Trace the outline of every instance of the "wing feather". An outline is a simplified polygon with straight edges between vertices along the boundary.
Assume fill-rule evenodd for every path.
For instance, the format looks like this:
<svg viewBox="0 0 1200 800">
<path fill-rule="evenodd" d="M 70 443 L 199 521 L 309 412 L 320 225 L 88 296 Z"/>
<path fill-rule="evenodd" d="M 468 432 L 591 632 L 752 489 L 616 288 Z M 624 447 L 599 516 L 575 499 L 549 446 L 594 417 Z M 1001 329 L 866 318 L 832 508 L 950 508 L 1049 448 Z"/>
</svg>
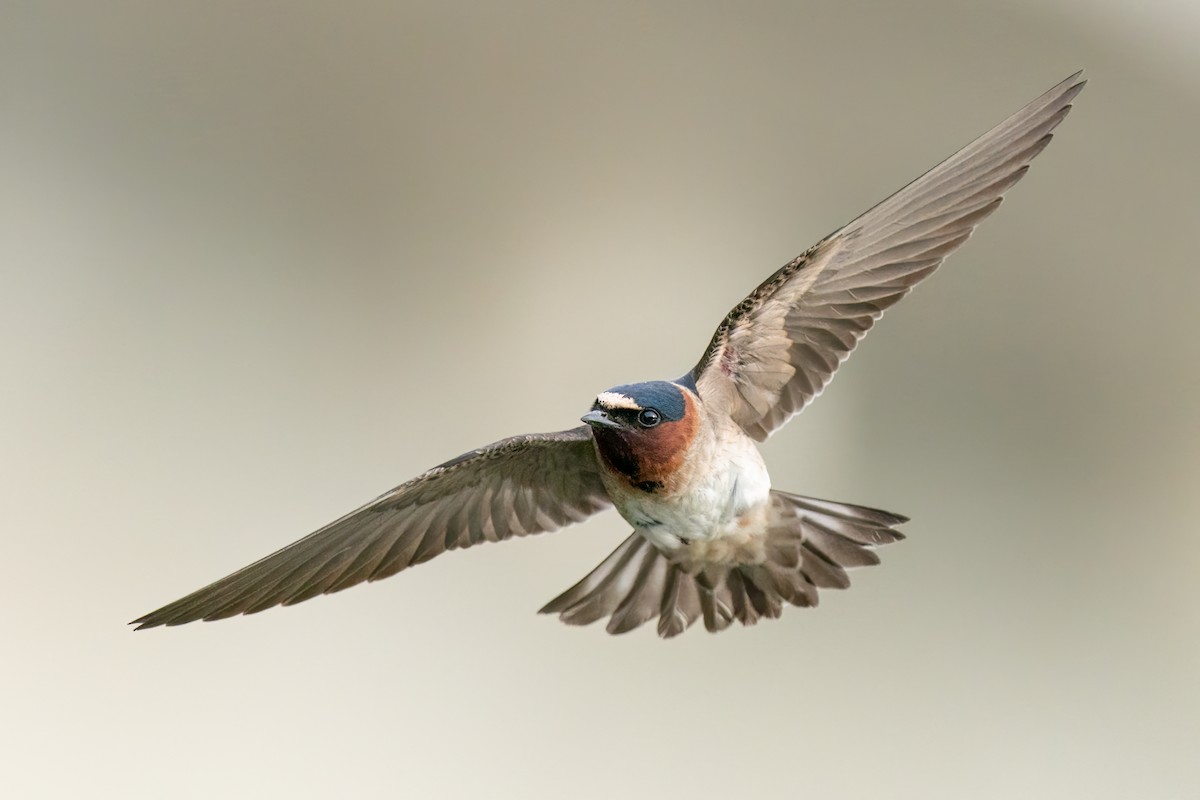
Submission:
<svg viewBox="0 0 1200 800">
<path fill-rule="evenodd" d="M 1031 160 L 1045 148 L 1086 82 L 1077 72 L 904 188 L 831 235 L 772 275 L 726 317 L 690 375 L 706 404 L 725 409 L 746 433 L 761 442 L 819 395 L 843 361 L 880 316 L 941 264 L 1001 202 L 1002 195 L 1025 175 Z"/>
<path fill-rule="evenodd" d="M 473 451 L 428 471 L 314 533 L 171 604 L 135 620 L 139 629 L 257 612 L 277 605 L 290 605 L 366 581 L 378 580 L 447 551 L 489 541 L 550 531 L 581 520 L 612 505 L 601 481 L 588 427 L 582 426 L 564 432 L 513 437 Z"/>
</svg>

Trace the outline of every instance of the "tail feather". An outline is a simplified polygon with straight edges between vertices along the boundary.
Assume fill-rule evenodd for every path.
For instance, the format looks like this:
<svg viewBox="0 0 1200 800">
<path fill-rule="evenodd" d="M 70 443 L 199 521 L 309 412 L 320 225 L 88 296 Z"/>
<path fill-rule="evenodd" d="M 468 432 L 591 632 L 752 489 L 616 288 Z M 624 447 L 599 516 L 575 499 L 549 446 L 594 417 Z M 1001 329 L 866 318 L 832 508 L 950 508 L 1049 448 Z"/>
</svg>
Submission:
<svg viewBox="0 0 1200 800">
<path fill-rule="evenodd" d="M 714 632 L 725 630 L 733 622 L 734 616 L 731 592 L 724 580 L 724 576 L 718 573 L 715 577 L 706 571 L 693 578 L 697 586 L 704 623 L 707 630 Z"/>
<path fill-rule="evenodd" d="M 748 625 L 781 616 L 784 605 L 806 607 L 818 604 L 818 589 L 844 589 L 850 585 L 846 569 L 880 563 L 872 548 L 905 538 L 895 527 L 908 518 L 880 510 L 772 491 L 771 521 L 759 560 L 682 565 L 635 532 L 587 576 L 542 608 L 540 613 L 557 613 L 565 623 L 583 625 L 609 616 L 608 633 L 626 633 L 657 617 L 657 633 L 665 639 L 677 636 L 702 618 L 706 629 L 713 632 L 726 629 L 735 621 Z"/>
<path fill-rule="evenodd" d="M 843 589 L 848 588 L 850 584 L 849 578 L 842 565 L 830 559 L 817 549 L 805 543 L 804 548 L 804 574 L 816 588 Z"/>
<path fill-rule="evenodd" d="M 693 624 L 701 614 L 701 603 L 696 583 L 690 576 L 678 569 L 668 569 L 666 581 L 666 590 L 664 591 L 657 630 L 659 635 L 664 638 L 670 638 L 681 633 Z"/>
<path fill-rule="evenodd" d="M 541 609 L 539 613 L 559 613 L 573 607 L 593 593 L 602 588 L 605 582 L 619 567 L 631 551 L 647 543 L 635 536 L 626 540 L 591 572 L 569 589 L 561 594 Z"/>
<path fill-rule="evenodd" d="M 596 588 L 585 595 L 581 600 L 567 608 L 561 614 L 561 619 L 569 624 L 583 625 L 591 623 L 615 613 L 620 602 L 632 591 L 638 587 L 637 581 L 643 562 L 656 558 L 656 552 L 648 542 L 643 540 L 633 544 Z"/>
<path fill-rule="evenodd" d="M 621 603 L 612 614 L 606 630 L 612 634 L 623 633 L 635 629 L 647 621 L 659 616 L 666 578 L 671 566 L 666 559 L 657 554 L 652 546 L 645 548 L 646 555 L 643 559 L 634 585 Z"/>
</svg>

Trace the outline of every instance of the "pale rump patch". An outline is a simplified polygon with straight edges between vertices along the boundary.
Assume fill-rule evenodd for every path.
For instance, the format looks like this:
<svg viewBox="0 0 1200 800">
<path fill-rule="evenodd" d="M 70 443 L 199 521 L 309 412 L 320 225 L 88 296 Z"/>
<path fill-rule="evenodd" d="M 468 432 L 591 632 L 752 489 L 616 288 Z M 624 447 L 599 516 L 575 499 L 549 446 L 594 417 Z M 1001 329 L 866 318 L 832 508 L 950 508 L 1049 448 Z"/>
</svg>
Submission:
<svg viewBox="0 0 1200 800">
<path fill-rule="evenodd" d="M 708 567 L 714 566 L 729 567 L 748 564 L 763 564 L 767 559 L 767 536 L 761 531 L 751 532 L 747 531 L 736 533 L 719 538 L 688 541 L 686 545 L 670 553 L 668 557 L 692 574 L 696 574 Z"/>
<path fill-rule="evenodd" d="M 668 558 L 678 564 L 691 574 L 696 574 L 708 567 L 734 567 L 740 565 L 762 564 L 768 559 L 769 515 L 769 503 L 764 503 L 728 521 L 725 525 L 713 531 L 710 537 L 684 540 L 680 546 L 667 553 Z"/>
<path fill-rule="evenodd" d="M 642 410 L 642 407 L 631 398 L 621 393 L 607 391 L 600 393 L 597 397 L 597 402 L 603 407 L 611 410 L 615 409 Z"/>
</svg>

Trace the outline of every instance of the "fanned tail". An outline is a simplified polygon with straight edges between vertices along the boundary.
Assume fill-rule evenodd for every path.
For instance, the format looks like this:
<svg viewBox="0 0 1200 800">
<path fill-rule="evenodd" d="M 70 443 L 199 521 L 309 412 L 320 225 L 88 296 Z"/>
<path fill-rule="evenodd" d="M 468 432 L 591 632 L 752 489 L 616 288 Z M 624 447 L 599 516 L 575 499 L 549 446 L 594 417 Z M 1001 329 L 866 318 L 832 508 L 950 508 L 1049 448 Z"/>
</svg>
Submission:
<svg viewBox="0 0 1200 800">
<path fill-rule="evenodd" d="M 659 635 L 667 639 L 682 633 L 701 618 L 710 632 L 722 631 L 736 621 L 749 626 L 764 618 L 777 618 L 786 604 L 805 607 L 818 605 L 818 589 L 847 588 L 850 584 L 846 569 L 880 563 L 873 548 L 905 538 L 895 527 L 907 521 L 903 516 L 875 509 L 772 491 L 770 523 L 764 540 L 741 550 L 741 559 L 700 562 L 691 557 L 685 564 L 665 554 L 636 532 L 581 581 L 543 607 L 540 613 L 557 613 L 567 624 L 586 625 L 608 616 L 607 632 L 614 634 L 628 632 L 657 617 Z"/>
</svg>

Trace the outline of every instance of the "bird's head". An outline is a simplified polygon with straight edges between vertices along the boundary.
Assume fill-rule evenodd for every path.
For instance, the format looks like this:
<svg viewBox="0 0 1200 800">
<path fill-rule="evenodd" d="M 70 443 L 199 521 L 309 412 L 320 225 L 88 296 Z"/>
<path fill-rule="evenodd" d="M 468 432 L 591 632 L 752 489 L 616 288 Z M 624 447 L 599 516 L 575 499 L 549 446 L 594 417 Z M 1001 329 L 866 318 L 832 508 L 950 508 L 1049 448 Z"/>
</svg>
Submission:
<svg viewBox="0 0 1200 800">
<path fill-rule="evenodd" d="M 592 428 L 598 451 L 609 469 L 625 477 L 631 485 L 648 492 L 655 492 L 669 486 L 671 477 L 681 465 L 699 427 L 699 411 L 695 394 L 682 385 L 665 381 L 652 381 L 614 387 L 598 395 L 590 411 L 581 418 Z"/>
</svg>

